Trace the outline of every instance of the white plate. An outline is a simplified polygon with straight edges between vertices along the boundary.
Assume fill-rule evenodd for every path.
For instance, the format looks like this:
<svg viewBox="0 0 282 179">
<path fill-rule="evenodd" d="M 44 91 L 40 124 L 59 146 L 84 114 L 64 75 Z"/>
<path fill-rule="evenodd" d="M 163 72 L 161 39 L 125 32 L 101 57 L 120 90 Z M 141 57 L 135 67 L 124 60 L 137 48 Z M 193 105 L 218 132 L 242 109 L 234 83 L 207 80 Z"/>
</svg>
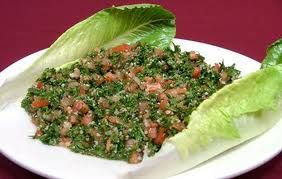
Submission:
<svg viewBox="0 0 282 179">
<path fill-rule="evenodd" d="M 73 153 L 63 148 L 44 145 L 36 140 L 32 140 L 29 136 L 33 136 L 35 128 L 22 108 L 21 110 L 19 100 L 17 103 L 9 105 L 5 110 L 0 112 L 0 152 L 17 164 L 33 172 L 46 177 L 57 178 L 117 178 L 117 175 L 124 170 L 133 166 L 123 162 L 106 160 L 98 158 Z M 282 120 L 271 129 L 262 135 L 252 140 L 234 148 L 204 163 L 197 167 L 171 178 L 177 179 L 182 178 L 227 178 L 237 176 L 261 165 L 269 160 L 279 153 L 282 149 L 282 132 Z M 175 39 L 175 43 L 180 45 L 182 49 L 187 51 L 194 50 L 198 51 L 205 57 L 208 63 L 212 63 L 224 61 L 228 66 L 235 63 L 237 68 L 242 71 L 242 76 L 256 70 L 260 67 L 259 63 L 247 57 L 225 49 L 202 43 L 178 39 Z M 16 75 L 22 70 L 29 66 L 35 59 L 44 52 L 40 51 L 20 60 L 3 71 L 0 75 L 0 81 L 7 77 Z"/>
</svg>

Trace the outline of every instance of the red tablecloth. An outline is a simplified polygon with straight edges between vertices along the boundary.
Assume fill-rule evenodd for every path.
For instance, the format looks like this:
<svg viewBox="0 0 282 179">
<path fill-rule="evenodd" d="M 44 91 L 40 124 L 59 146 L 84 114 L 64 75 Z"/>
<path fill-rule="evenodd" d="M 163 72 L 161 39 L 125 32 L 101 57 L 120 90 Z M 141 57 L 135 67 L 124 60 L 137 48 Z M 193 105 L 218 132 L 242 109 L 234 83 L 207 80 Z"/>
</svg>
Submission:
<svg viewBox="0 0 282 179">
<path fill-rule="evenodd" d="M 63 32 L 72 25 L 96 12 L 101 9 L 114 5 L 147 2 L 156 3 L 160 4 L 174 12 L 177 18 L 177 37 L 192 40 L 208 43 L 223 47 L 243 54 L 259 61 L 264 57 L 266 47 L 275 40 L 282 37 L 282 0 L 236 0 L 232 1 L 220 0 L 201 0 L 179 1 L 159 1 L 155 0 L 149 1 L 140 0 L 128 1 L 73 1 L 67 0 L 59 1 L 55 0 L 43 1 L 31 0 L 27 1 L 5 0 L 0 2 L 0 71 L 12 63 L 27 55 L 47 47 Z M 264 165 L 237 178 L 282 178 L 282 156 L 281 154 Z M 0 154 L 0 178 L 38 178 L 38 176 L 14 164 Z"/>
</svg>

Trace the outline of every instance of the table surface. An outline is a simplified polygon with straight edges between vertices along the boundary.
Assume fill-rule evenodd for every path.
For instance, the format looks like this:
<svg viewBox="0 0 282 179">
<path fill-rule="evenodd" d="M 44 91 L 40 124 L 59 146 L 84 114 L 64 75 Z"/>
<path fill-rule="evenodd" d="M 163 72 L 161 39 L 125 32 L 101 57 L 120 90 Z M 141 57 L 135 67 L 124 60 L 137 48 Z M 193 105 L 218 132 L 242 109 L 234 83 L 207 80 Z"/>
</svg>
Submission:
<svg viewBox="0 0 282 179">
<path fill-rule="evenodd" d="M 39 50 L 46 48 L 51 45 L 54 40 L 67 29 L 74 24 L 91 15 L 99 10 L 113 5 L 117 5 L 147 2 L 160 4 L 170 10 L 176 15 L 177 33 L 176 37 L 186 39 L 198 41 L 215 45 L 235 51 L 250 57 L 259 61 L 264 57 L 267 46 L 277 39 L 282 37 L 282 0 L 236 0 L 231 1 L 219 0 L 162 1 L 154 0 L 150 1 L 140 0 L 129 0 L 105 1 L 101 0 L 91 1 L 76 1 L 64 0 L 58 1 L 54 0 L 44 1 L 31 0 L 27 1 L 5 0 L 0 2 L 0 20 L 1 24 L 0 33 L 0 71 L 21 58 Z M 281 178 L 282 174 L 282 154 L 280 154 L 273 159 L 259 168 L 237 177 L 238 179 L 251 178 Z M 0 178 L 40 178 L 40 177 L 18 166 L 10 161 L 0 154 Z"/>
</svg>

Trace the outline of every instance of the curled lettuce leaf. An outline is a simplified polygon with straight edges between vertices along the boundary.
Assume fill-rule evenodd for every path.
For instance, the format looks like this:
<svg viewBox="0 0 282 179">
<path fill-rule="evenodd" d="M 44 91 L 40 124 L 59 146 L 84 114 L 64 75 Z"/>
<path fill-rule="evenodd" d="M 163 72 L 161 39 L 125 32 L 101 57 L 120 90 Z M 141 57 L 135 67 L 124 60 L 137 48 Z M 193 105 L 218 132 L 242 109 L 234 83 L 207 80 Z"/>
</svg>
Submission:
<svg viewBox="0 0 282 179">
<path fill-rule="evenodd" d="M 0 109 L 8 103 L 23 95 L 31 84 L 35 81 L 45 68 L 51 68 L 60 66 L 82 57 L 92 51 L 97 47 L 110 48 L 124 43 L 131 44 L 140 41 L 153 46 L 162 47 L 168 47 L 175 35 L 175 18 L 173 14 L 158 5 L 148 4 L 137 4 L 135 5 L 130 5 L 117 7 L 113 7 L 102 10 L 90 17 L 80 22 L 69 29 L 56 40 L 42 56 L 38 59 L 28 68 L 15 77 L 11 78 L 5 80 L 0 87 Z"/>
<path fill-rule="evenodd" d="M 263 61 L 262 64 L 261 68 L 264 68 L 275 65 L 280 64 L 282 63 L 282 39 L 280 39 L 276 41 L 268 47 L 266 56 Z"/>
<path fill-rule="evenodd" d="M 211 147 L 215 141 L 220 141 L 221 145 L 229 141 L 236 140 L 240 140 L 244 141 L 252 137 L 259 135 L 275 124 L 271 118 L 262 120 L 258 117 L 249 117 L 244 118 L 244 122 L 240 121 L 241 117 L 245 115 L 251 115 L 258 114 L 263 111 L 275 110 L 277 108 L 282 90 L 282 65 L 277 65 L 260 70 L 249 75 L 241 79 L 235 81 L 231 84 L 226 86 L 206 100 L 190 115 L 190 121 L 187 128 L 170 139 L 169 141 L 174 143 L 182 157 L 185 158 L 203 150 L 213 150 L 209 148 Z M 254 132 L 251 136 L 247 135 L 250 130 Z M 217 150 L 223 152 L 223 148 L 217 148 Z M 248 130 L 240 130 L 242 129 L 250 129 Z"/>
</svg>

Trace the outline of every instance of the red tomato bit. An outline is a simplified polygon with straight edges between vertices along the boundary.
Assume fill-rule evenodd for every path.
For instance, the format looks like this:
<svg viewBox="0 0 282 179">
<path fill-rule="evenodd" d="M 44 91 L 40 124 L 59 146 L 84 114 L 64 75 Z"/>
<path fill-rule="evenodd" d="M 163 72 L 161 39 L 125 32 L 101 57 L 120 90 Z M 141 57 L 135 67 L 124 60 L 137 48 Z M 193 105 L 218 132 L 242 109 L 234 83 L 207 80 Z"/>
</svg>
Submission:
<svg viewBox="0 0 282 179">
<path fill-rule="evenodd" d="M 33 108 L 37 108 L 44 107 L 49 105 L 49 101 L 46 99 L 37 99 L 33 101 L 31 105 Z"/>
<path fill-rule="evenodd" d="M 154 143 L 160 145 L 163 143 L 166 137 L 165 128 L 161 127 L 160 127 L 158 131 L 157 136 L 154 140 Z"/>
<path fill-rule="evenodd" d="M 39 81 L 37 83 L 37 87 L 38 89 L 42 89 L 44 86 L 43 82 Z"/>
<path fill-rule="evenodd" d="M 201 70 L 200 67 L 195 67 L 192 75 L 193 78 L 199 78 L 201 74 Z"/>
<path fill-rule="evenodd" d="M 127 44 L 123 44 L 118 46 L 117 46 L 113 48 L 112 49 L 113 52 L 127 52 L 131 50 L 131 46 Z"/>
</svg>

